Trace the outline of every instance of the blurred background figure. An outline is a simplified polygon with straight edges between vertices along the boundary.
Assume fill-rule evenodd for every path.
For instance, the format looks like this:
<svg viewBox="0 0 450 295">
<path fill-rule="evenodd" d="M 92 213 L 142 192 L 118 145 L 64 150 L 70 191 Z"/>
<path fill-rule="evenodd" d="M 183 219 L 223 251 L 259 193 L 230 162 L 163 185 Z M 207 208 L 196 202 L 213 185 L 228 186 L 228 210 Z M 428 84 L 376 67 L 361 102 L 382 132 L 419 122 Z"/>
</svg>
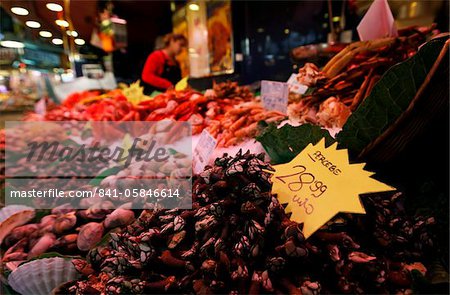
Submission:
<svg viewBox="0 0 450 295">
<path fill-rule="evenodd" d="M 181 70 L 179 64 L 175 58 L 187 45 L 187 40 L 183 35 L 177 34 L 169 34 L 164 37 L 164 49 L 153 51 L 148 57 L 142 72 L 142 83 L 144 86 L 145 93 L 150 94 L 155 90 L 162 91 L 172 88 L 181 78 Z"/>
</svg>

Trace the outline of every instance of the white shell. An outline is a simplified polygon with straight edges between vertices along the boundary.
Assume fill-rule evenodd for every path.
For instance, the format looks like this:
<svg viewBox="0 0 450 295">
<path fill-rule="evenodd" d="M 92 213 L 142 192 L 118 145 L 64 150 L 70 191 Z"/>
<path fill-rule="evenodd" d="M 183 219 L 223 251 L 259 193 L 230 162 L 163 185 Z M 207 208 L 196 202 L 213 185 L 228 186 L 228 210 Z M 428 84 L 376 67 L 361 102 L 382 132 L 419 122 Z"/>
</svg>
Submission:
<svg viewBox="0 0 450 295">
<path fill-rule="evenodd" d="M 66 282 L 78 279 L 80 275 L 70 260 L 59 257 L 54 257 L 52 258 L 47 258 L 35 260 L 21 265 L 8 276 L 8 283 L 15 291 L 23 295 L 33 294 L 34 295 L 50 295 L 53 289 Z"/>
<path fill-rule="evenodd" d="M 14 214 L 20 212 L 20 211 L 31 210 L 35 210 L 34 208 L 23 205 L 10 205 L 0 209 L 0 222 L 2 222 Z"/>
</svg>

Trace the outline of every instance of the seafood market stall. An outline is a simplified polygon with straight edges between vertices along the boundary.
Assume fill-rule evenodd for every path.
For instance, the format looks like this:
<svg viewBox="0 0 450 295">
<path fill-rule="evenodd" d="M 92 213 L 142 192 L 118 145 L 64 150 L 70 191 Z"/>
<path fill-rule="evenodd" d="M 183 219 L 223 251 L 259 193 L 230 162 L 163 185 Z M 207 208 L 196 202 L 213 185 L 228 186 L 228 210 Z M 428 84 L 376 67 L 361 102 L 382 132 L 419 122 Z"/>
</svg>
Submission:
<svg viewBox="0 0 450 295">
<path fill-rule="evenodd" d="M 313 58 L 297 68 L 288 81 L 263 80 L 247 85 L 228 79 L 222 82 L 214 80 L 208 89 L 197 89 L 184 80 L 166 91 L 147 94 L 140 81 L 92 90 L 78 89 L 57 103 L 41 97 L 34 110 L 25 113 L 20 121 L 8 121 L 0 132 L 0 294 L 409 294 L 418 293 L 449 294 L 448 259 L 448 160 L 448 129 L 449 87 L 449 33 L 436 31 L 436 25 L 406 27 L 392 34 L 336 45 L 340 50 L 323 64 L 315 64 Z M 210 20 L 200 24 L 219 32 L 231 7 L 229 2 L 203 7 L 204 2 L 187 1 L 182 10 Z M 227 73 L 235 68 L 232 41 L 222 36 L 230 42 L 214 56 L 214 72 Z M 175 31 L 182 33 L 190 20 L 175 14 Z M 214 48 L 218 40 L 209 40 L 209 49 Z M 232 35 L 231 24 L 223 34 Z"/>
</svg>

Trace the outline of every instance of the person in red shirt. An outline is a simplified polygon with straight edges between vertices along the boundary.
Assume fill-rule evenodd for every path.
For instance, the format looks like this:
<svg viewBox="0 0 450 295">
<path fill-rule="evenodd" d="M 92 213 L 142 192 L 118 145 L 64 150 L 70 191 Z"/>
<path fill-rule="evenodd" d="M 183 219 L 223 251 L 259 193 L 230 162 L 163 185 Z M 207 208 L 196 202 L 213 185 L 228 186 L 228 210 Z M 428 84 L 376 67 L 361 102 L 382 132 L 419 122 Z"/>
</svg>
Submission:
<svg viewBox="0 0 450 295">
<path fill-rule="evenodd" d="M 141 75 L 144 87 L 144 92 L 150 94 L 155 90 L 164 91 L 173 87 L 181 78 L 181 70 L 179 65 L 175 58 L 181 52 L 183 48 L 187 46 L 187 40 L 182 34 L 169 34 L 164 37 L 164 48 L 153 52 L 149 55 L 147 59 Z"/>
</svg>

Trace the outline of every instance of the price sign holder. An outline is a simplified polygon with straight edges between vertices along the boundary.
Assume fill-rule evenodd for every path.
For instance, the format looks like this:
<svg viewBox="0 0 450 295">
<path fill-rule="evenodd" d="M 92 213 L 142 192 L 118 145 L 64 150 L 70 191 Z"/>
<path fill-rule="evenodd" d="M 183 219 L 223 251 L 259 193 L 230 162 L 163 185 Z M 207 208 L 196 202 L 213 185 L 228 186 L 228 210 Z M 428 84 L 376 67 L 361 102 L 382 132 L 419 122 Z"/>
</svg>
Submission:
<svg viewBox="0 0 450 295">
<path fill-rule="evenodd" d="M 296 73 L 293 73 L 288 80 L 287 83 L 289 87 L 289 91 L 298 94 L 303 95 L 308 89 L 308 87 L 298 82 Z"/>
<path fill-rule="evenodd" d="M 193 170 L 196 174 L 201 172 L 207 164 L 209 159 L 211 156 L 217 144 L 217 140 L 205 129 L 204 129 L 201 134 L 198 142 L 193 152 Z"/>
<path fill-rule="evenodd" d="M 325 148 L 325 139 L 322 139 L 317 145 L 310 144 L 289 163 L 274 166 L 275 171 L 272 176 L 273 185 L 272 192 L 276 194 L 281 204 L 287 204 L 286 211 L 292 212 L 291 220 L 304 224 L 303 231 L 306 238 L 310 236 L 327 222 L 340 212 L 365 214 L 365 210 L 359 199 L 359 194 L 383 191 L 396 190 L 391 187 L 372 178 L 373 173 L 364 170 L 365 163 L 351 164 L 349 163 L 347 150 L 337 150 L 337 143 Z"/>
<path fill-rule="evenodd" d="M 283 82 L 270 81 L 262 80 L 261 83 L 261 99 L 264 107 L 268 110 L 274 110 L 279 111 L 283 113 L 287 113 L 288 97 L 289 93 L 288 84 Z"/>
</svg>

